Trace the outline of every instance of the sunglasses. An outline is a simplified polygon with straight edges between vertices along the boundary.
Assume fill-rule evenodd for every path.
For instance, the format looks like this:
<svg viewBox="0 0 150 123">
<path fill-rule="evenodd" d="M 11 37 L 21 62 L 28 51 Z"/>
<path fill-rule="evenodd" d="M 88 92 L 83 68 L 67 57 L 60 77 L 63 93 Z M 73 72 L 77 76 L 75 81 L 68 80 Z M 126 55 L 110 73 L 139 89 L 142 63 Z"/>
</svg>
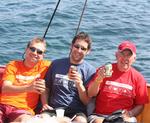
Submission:
<svg viewBox="0 0 150 123">
<path fill-rule="evenodd" d="M 80 44 L 75 44 L 77 45 L 72 45 L 77 49 L 81 49 L 82 51 L 86 51 L 88 49 L 84 47 L 79 45 Z"/>
<path fill-rule="evenodd" d="M 44 52 L 41 50 L 34 47 L 29 47 L 30 51 L 34 53 L 36 50 L 37 54 L 42 55 Z"/>
</svg>

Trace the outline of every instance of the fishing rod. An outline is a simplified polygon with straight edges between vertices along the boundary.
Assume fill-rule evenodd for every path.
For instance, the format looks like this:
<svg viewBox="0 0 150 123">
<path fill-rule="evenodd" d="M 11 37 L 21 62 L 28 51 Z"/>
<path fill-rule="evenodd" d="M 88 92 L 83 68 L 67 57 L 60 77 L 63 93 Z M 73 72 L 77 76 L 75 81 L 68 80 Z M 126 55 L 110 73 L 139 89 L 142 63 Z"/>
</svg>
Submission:
<svg viewBox="0 0 150 123">
<path fill-rule="evenodd" d="M 87 0 L 85 0 L 84 6 L 82 11 L 78 25 L 78 27 L 77 27 L 75 35 L 77 35 L 77 34 L 79 30 L 79 29 L 82 19 L 85 9 L 87 2 Z"/>
<path fill-rule="evenodd" d="M 47 27 L 43 36 L 43 39 L 45 39 L 46 35 L 51 24 L 55 14 L 61 0 L 58 0 L 57 4 L 51 18 L 50 19 L 50 20 Z"/>
</svg>

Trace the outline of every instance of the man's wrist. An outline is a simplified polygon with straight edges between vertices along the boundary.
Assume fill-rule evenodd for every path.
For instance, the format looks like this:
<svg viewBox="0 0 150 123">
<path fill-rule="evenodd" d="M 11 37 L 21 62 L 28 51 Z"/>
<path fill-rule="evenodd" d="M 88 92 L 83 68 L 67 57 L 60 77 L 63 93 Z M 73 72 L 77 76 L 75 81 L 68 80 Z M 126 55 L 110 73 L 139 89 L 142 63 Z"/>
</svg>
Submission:
<svg viewBox="0 0 150 123">
<path fill-rule="evenodd" d="M 132 111 L 128 111 L 128 113 L 129 117 L 133 117 L 133 112 Z"/>
<path fill-rule="evenodd" d="M 95 81 L 95 83 L 100 84 L 102 81 L 102 79 L 100 79 L 96 78 Z"/>
</svg>

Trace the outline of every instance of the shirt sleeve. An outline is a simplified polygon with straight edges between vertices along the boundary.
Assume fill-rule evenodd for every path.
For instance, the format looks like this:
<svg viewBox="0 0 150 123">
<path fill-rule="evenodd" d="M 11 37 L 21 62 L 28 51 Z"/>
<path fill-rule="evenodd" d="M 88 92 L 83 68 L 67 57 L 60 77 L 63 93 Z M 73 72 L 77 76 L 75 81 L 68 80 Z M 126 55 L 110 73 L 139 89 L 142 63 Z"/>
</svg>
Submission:
<svg viewBox="0 0 150 123">
<path fill-rule="evenodd" d="M 97 76 L 97 72 L 99 68 L 98 69 L 97 67 L 96 72 L 94 72 L 91 78 L 86 86 L 87 89 L 95 80 Z"/>
<path fill-rule="evenodd" d="M 42 63 L 41 68 L 40 66 L 40 71 L 38 71 L 42 74 L 41 75 L 42 80 L 44 78 L 46 73 L 48 69 L 51 64 L 51 61 L 44 60 Z"/>
<path fill-rule="evenodd" d="M 13 62 L 8 63 L 6 66 L 6 67 L 2 80 L 3 81 L 7 80 L 8 81 L 14 82 L 15 80 L 16 71 L 15 62 L 11 61 Z"/>
<path fill-rule="evenodd" d="M 50 89 L 52 86 L 52 74 L 53 62 L 49 67 L 44 78 L 46 82 L 46 87 Z"/>
</svg>

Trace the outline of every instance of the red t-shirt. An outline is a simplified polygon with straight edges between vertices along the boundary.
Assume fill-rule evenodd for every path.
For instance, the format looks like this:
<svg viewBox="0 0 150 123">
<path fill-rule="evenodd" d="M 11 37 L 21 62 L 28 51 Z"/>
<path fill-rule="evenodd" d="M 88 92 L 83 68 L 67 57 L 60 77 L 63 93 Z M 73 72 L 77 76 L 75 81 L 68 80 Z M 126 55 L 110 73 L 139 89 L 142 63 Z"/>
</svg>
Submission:
<svg viewBox="0 0 150 123">
<path fill-rule="evenodd" d="M 126 72 L 122 72 L 118 70 L 117 65 L 116 63 L 112 65 L 113 67 L 113 73 L 111 77 L 107 78 L 104 79 L 100 86 L 100 90 L 96 98 L 96 100 L 95 113 L 99 114 L 103 114 L 107 115 L 110 114 L 115 111 L 120 109 L 124 109 L 131 110 L 135 105 L 140 104 L 144 104 L 148 102 L 148 96 L 146 82 L 143 76 L 137 71 L 133 68 L 130 69 Z M 90 85 L 92 83 L 91 81 Z"/>
</svg>

